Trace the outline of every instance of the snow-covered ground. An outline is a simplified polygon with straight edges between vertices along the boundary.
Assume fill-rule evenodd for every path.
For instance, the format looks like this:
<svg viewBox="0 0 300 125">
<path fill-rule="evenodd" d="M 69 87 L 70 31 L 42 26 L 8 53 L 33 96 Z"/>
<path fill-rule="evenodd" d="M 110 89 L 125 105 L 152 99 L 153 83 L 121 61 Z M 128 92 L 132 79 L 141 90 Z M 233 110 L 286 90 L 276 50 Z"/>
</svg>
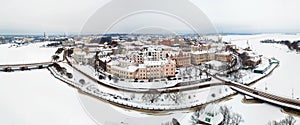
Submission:
<svg viewBox="0 0 300 125">
<path fill-rule="evenodd" d="M 1 58 L 0 65 L 3 64 L 15 64 L 28 63 L 43 62 L 47 62 L 51 61 L 51 57 L 55 52 L 58 49 L 56 48 L 50 48 L 40 47 L 49 43 L 51 42 L 41 42 L 43 43 L 38 43 L 30 44 L 25 46 L 17 47 L 18 48 L 14 47 L 8 48 L 12 45 L 10 44 L 4 44 L 0 45 L 0 56 Z"/>
<path fill-rule="evenodd" d="M 260 43 L 261 40 L 269 39 L 280 40 L 288 40 L 292 41 L 296 40 L 300 40 L 300 36 L 298 35 L 269 34 L 264 34 L 258 35 L 223 36 L 223 40 L 228 41 L 232 40 L 232 43 L 239 45 L 237 46 L 247 47 L 247 39 L 251 48 L 258 53 L 263 55 L 267 57 L 274 57 L 280 61 L 279 67 L 275 69 L 271 75 L 261 80 L 253 85 L 252 86 L 265 91 L 265 87 L 267 87 L 267 92 L 288 97 L 292 97 L 292 88 L 294 91 L 294 98 L 300 97 L 299 77 L 300 65 L 300 55 L 295 52 L 290 52 L 287 46 L 278 44 L 274 44 Z M 268 121 L 273 120 L 283 119 L 286 114 L 282 113 L 279 108 L 265 103 L 259 104 L 245 104 L 241 102 L 243 96 L 239 95 L 230 100 L 224 103 L 225 104 L 231 106 L 234 111 L 241 114 L 245 120 L 243 124 L 247 125 L 258 124 L 267 124 Z M 295 125 L 300 125 L 300 121 L 299 117 L 295 117 L 297 121 Z"/>
<path fill-rule="evenodd" d="M 84 124 L 89 125 L 96 125 L 85 112 L 81 106 L 77 91 L 67 85 L 56 79 L 51 75 L 47 69 L 40 70 L 36 70 L 21 72 L 5 73 L 7 72 L 0 72 L 0 86 L 0 124 L 7 125 L 72 125 L 80 125 Z"/>
</svg>

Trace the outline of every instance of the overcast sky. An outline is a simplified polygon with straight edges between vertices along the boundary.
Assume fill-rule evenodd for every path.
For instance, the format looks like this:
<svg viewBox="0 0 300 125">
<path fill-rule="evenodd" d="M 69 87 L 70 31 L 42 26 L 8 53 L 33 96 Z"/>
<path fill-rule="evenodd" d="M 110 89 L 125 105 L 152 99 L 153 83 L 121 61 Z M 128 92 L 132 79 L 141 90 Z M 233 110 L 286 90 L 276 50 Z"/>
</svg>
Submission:
<svg viewBox="0 0 300 125">
<path fill-rule="evenodd" d="M 53 33 L 75 33 L 79 32 L 88 19 L 94 13 L 102 6 L 111 0 L 0 0 L 0 34 L 8 34 L 12 33 L 17 34 L 40 34 L 44 32 Z M 218 32 L 250 33 L 271 32 L 300 32 L 300 6 L 300 0 L 190 0 L 193 3 L 203 11 L 215 26 Z M 179 8 L 184 12 L 185 8 Z"/>
</svg>

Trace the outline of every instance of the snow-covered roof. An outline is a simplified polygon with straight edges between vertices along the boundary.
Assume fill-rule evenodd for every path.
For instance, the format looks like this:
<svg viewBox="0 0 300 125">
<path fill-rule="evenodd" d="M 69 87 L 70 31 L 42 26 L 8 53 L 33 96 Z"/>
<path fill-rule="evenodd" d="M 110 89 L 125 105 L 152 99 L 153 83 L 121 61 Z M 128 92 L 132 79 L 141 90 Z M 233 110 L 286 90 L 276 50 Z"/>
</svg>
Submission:
<svg viewBox="0 0 300 125">
<path fill-rule="evenodd" d="M 215 54 L 222 55 L 230 55 L 231 53 L 227 51 L 228 52 L 223 52 L 217 53 Z"/>
<path fill-rule="evenodd" d="M 205 54 L 209 52 L 207 51 L 196 51 L 192 52 L 192 54 Z"/>
<path fill-rule="evenodd" d="M 254 56 L 249 59 L 254 62 L 257 62 L 262 59 L 258 56 Z"/>
<path fill-rule="evenodd" d="M 115 66 L 111 66 L 111 68 L 123 71 L 128 72 L 134 72 L 139 68 L 136 66 L 131 66 L 125 67 Z"/>
<path fill-rule="evenodd" d="M 82 41 L 75 41 L 75 44 L 84 44 L 84 42 Z"/>
<path fill-rule="evenodd" d="M 257 68 L 254 69 L 256 70 L 261 70 L 261 71 L 266 69 L 269 65 L 268 63 L 262 63 L 260 64 L 259 64 Z"/>
<path fill-rule="evenodd" d="M 224 65 L 226 63 L 219 61 L 215 60 L 211 60 L 211 61 L 205 63 L 208 64 L 209 64 L 215 67 L 219 67 Z"/>
<path fill-rule="evenodd" d="M 119 61 L 115 60 L 112 61 L 106 64 L 112 66 L 119 65 L 121 63 Z"/>
<path fill-rule="evenodd" d="M 86 52 L 82 51 L 74 51 L 74 55 L 81 55 L 82 56 L 86 55 Z"/>
<path fill-rule="evenodd" d="M 165 64 L 169 62 L 170 60 L 171 63 L 175 63 L 175 61 L 166 59 L 160 59 L 162 60 L 154 61 L 144 61 L 144 65 L 149 66 L 155 66 Z"/>
<path fill-rule="evenodd" d="M 108 56 L 102 58 L 98 58 L 103 62 L 108 62 L 112 59 Z"/>
<path fill-rule="evenodd" d="M 95 54 L 89 53 L 85 55 L 85 58 L 94 58 Z"/>
<path fill-rule="evenodd" d="M 139 68 L 146 68 L 145 64 L 139 64 Z"/>
</svg>

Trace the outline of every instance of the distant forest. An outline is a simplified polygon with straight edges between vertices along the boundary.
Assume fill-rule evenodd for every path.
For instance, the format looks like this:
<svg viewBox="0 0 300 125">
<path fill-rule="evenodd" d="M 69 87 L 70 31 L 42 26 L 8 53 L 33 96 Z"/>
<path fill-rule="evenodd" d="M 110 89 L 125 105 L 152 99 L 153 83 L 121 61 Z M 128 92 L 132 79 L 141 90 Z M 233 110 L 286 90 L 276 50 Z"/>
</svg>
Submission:
<svg viewBox="0 0 300 125">
<path fill-rule="evenodd" d="M 283 44 L 287 46 L 290 50 L 297 50 L 295 51 L 300 52 L 300 40 L 294 41 L 292 42 L 288 40 L 284 40 L 278 41 L 267 39 L 269 40 L 263 40 L 259 42 L 264 43 L 272 43 Z"/>
</svg>

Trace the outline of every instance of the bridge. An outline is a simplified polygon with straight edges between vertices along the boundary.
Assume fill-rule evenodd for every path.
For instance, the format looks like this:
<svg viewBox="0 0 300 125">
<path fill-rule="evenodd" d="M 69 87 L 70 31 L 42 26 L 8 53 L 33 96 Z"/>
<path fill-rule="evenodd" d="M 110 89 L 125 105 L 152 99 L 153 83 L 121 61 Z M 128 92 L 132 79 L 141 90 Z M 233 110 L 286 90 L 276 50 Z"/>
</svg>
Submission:
<svg viewBox="0 0 300 125">
<path fill-rule="evenodd" d="M 5 72 L 21 71 L 24 71 L 34 69 L 41 69 L 46 68 L 52 65 L 54 63 L 52 62 L 38 62 L 40 63 L 35 63 L 19 64 L 4 64 L 0 65 L 0 71 Z"/>
<path fill-rule="evenodd" d="M 299 111 L 300 111 L 300 100 L 293 99 L 279 96 L 261 91 L 262 90 L 257 90 L 250 87 L 237 82 L 227 80 L 222 78 L 215 75 L 212 76 L 212 77 L 224 82 L 225 82 L 225 84 L 229 86 L 234 90 L 239 93 L 250 96 L 254 98 L 258 99 L 271 104 L 279 106 L 288 108 L 295 109 Z"/>
</svg>

